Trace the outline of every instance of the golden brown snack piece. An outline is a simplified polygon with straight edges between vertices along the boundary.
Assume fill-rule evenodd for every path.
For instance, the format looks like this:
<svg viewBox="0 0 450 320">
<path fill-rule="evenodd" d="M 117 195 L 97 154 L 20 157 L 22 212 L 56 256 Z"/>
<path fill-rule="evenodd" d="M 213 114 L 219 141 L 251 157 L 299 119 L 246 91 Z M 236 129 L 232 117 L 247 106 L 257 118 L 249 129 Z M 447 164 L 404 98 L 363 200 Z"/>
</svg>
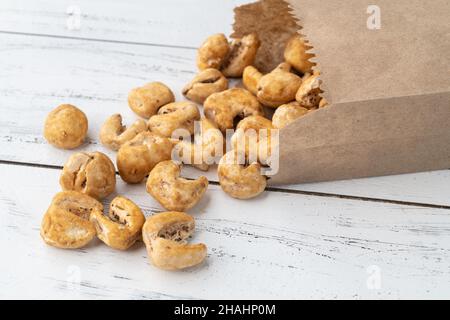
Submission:
<svg viewBox="0 0 450 320">
<path fill-rule="evenodd" d="M 142 132 L 133 139 L 123 145 L 119 150 L 117 154 L 117 165 L 120 176 L 126 183 L 139 183 L 144 179 L 157 163 L 171 158 L 171 151 L 174 144 L 167 138 L 163 137 L 151 132 Z"/>
<path fill-rule="evenodd" d="M 201 104 L 205 101 L 207 97 L 214 93 L 223 91 L 228 88 L 228 81 L 222 74 L 218 69 L 209 68 L 202 71 L 197 75 L 183 88 L 182 93 L 186 98 L 193 101 Z"/>
<path fill-rule="evenodd" d="M 157 114 L 151 117 L 148 122 L 148 128 L 153 132 L 164 137 L 171 137 L 173 132 L 178 129 L 183 129 L 188 131 L 191 136 L 194 132 L 194 122 L 200 120 L 200 111 L 195 103 L 184 101 L 186 102 L 176 102 L 165 105 L 159 109 Z"/>
<path fill-rule="evenodd" d="M 257 154 L 257 143 L 260 139 L 260 135 L 263 135 L 265 137 L 270 135 L 273 128 L 272 122 L 268 119 L 264 117 L 260 116 L 249 116 L 240 121 L 236 127 L 236 131 L 231 138 L 231 144 L 234 150 L 240 151 L 244 151 L 248 157 L 250 150 L 253 150 L 255 157 Z M 259 131 L 263 129 L 267 131 L 263 133 Z M 252 133 L 247 131 L 252 130 Z"/>
<path fill-rule="evenodd" d="M 57 194 L 53 199 L 51 204 L 43 218 L 40 233 L 43 240 L 48 244 L 55 247 L 67 249 L 71 249 L 80 248 L 88 244 L 95 236 L 96 232 L 94 226 L 89 220 L 91 212 L 95 210 L 103 210 L 103 205 L 93 198 L 81 193 L 73 191 L 65 191 Z"/>
<path fill-rule="evenodd" d="M 149 118 L 155 114 L 161 106 L 162 106 L 175 101 L 175 97 L 169 87 L 164 84 L 160 82 L 152 82 L 144 85 L 144 86 L 132 89 L 128 96 L 128 103 L 130 107 L 135 113 L 144 118 Z"/>
<path fill-rule="evenodd" d="M 168 210 L 183 211 L 188 210 L 198 203 L 204 194 L 208 186 L 208 181 L 206 177 L 202 176 L 195 180 L 188 180 L 180 177 L 181 165 L 176 164 L 174 161 L 168 160 L 170 161 L 164 161 L 156 165 L 150 173 L 146 185 L 147 192 L 155 198 L 162 206 Z"/>
<path fill-rule="evenodd" d="M 303 116 L 307 114 L 309 110 L 301 106 L 301 104 L 296 101 L 283 105 L 277 108 L 272 118 L 272 122 L 274 127 L 280 129 L 286 126 L 294 121 L 298 118 Z"/>
<path fill-rule="evenodd" d="M 320 95 L 322 91 L 320 87 L 321 85 L 320 74 L 313 74 L 304 81 L 298 90 L 295 97 L 296 101 L 300 103 L 304 107 L 308 109 L 313 109 L 318 108 L 320 102 L 322 98 L 321 99 Z"/>
<path fill-rule="evenodd" d="M 64 149 L 72 149 L 81 145 L 85 140 L 88 128 L 88 121 L 85 115 L 81 110 L 74 106 L 69 104 L 63 104 L 50 112 L 46 119 L 44 129 L 44 137 L 49 143 L 56 147 Z"/>
<path fill-rule="evenodd" d="M 164 212 L 148 217 L 143 227 L 142 233 L 144 242 L 146 246 L 149 259 L 154 266 L 166 270 L 178 270 L 194 266 L 203 262 L 206 257 L 207 251 L 206 245 L 202 244 L 187 244 L 186 241 L 194 233 L 195 227 L 195 221 L 191 216 L 185 213 L 171 211 L 173 212 Z"/>
<path fill-rule="evenodd" d="M 200 70 L 204 70 L 208 68 L 220 69 L 228 55 L 230 50 L 230 46 L 227 39 L 224 34 L 214 34 L 206 39 L 198 50 L 197 55 L 197 65 Z"/>
<path fill-rule="evenodd" d="M 195 133 L 194 140 L 193 142 L 181 141 L 175 145 L 173 152 L 184 164 L 189 164 L 201 170 L 206 171 L 209 169 L 209 165 L 216 163 L 216 157 L 223 154 L 224 146 L 224 139 L 220 130 L 207 118 L 202 118 L 200 124 L 200 131 Z M 173 155 L 171 159 L 175 159 Z"/>
<path fill-rule="evenodd" d="M 303 82 L 310 77 L 313 73 L 309 72 L 304 74 L 303 74 L 302 78 L 302 82 Z"/>
<path fill-rule="evenodd" d="M 51 206 L 47 211 L 43 218 L 41 226 L 41 237 L 47 244 L 58 248 L 67 249 L 74 249 L 83 247 L 89 243 L 95 236 L 95 229 L 92 223 L 66 211 L 61 211 L 58 207 Z"/>
<path fill-rule="evenodd" d="M 237 151 L 233 150 L 224 155 L 224 156 L 220 161 L 218 167 L 218 175 L 221 188 L 229 195 L 234 198 L 241 199 L 247 199 L 255 197 L 262 193 L 265 190 L 267 178 L 261 174 L 261 165 L 256 162 L 249 164 L 246 163 L 246 158 L 245 154 L 236 152 Z"/>
<path fill-rule="evenodd" d="M 56 194 L 53 198 L 51 204 L 59 208 L 70 212 L 85 220 L 89 220 L 90 215 L 93 210 L 103 210 L 103 205 L 99 201 L 92 197 L 77 191 L 63 191 Z"/>
<path fill-rule="evenodd" d="M 219 127 L 218 128 L 223 132 L 227 129 L 232 129 L 234 125 L 234 119 L 237 117 L 244 118 L 253 115 L 258 115 L 262 116 L 264 115 L 262 107 L 256 98 L 248 90 L 241 88 L 233 88 L 225 91 L 213 94 L 207 98 L 204 104 L 204 115 Z"/>
<path fill-rule="evenodd" d="M 116 181 L 114 164 L 111 161 L 106 155 L 100 152 L 89 153 L 83 152 L 79 152 L 72 155 L 65 164 L 60 177 L 60 184 L 63 190 L 71 190 L 78 191 L 98 199 L 102 199 L 112 193 L 115 189 Z"/>
<path fill-rule="evenodd" d="M 298 72 L 305 73 L 312 72 L 312 67 L 316 64 L 309 60 L 314 57 L 314 55 L 306 52 L 312 47 L 305 43 L 304 39 L 299 35 L 294 35 L 288 42 L 285 49 L 284 54 L 285 61 L 292 65 Z"/>
<path fill-rule="evenodd" d="M 246 35 L 240 39 L 235 39 L 231 42 L 230 51 L 222 68 L 222 72 L 224 76 L 229 77 L 241 77 L 245 68 L 250 65 L 252 65 L 255 59 L 257 51 L 260 45 L 259 39 L 256 33 L 252 33 L 247 35 Z"/>
<path fill-rule="evenodd" d="M 261 130 L 262 129 L 268 129 L 269 131 L 273 128 L 272 123 L 270 120 L 262 116 L 256 115 L 252 116 L 250 116 L 243 119 L 239 122 L 236 128 L 237 129 L 241 129 L 245 131 L 249 129 L 253 129 L 257 131 Z"/>
<path fill-rule="evenodd" d="M 145 217 L 140 208 L 133 201 L 121 196 L 117 196 L 111 201 L 108 215 L 104 215 L 102 210 L 93 210 L 90 217 L 90 220 L 95 227 L 99 239 L 112 248 L 120 250 L 126 250 L 132 246 L 136 241 L 140 239 L 142 232 L 142 228 L 145 221 Z"/>
<path fill-rule="evenodd" d="M 280 156 L 276 154 L 279 152 L 279 135 L 269 135 L 261 138 L 259 140 L 256 147 L 257 151 L 258 158 L 257 159 L 259 164 L 265 166 L 265 172 L 269 172 L 272 170 L 268 170 L 269 167 L 272 168 L 274 164 L 278 163 L 278 160 L 275 160 Z M 274 156 L 276 157 L 274 160 Z"/>
<path fill-rule="evenodd" d="M 245 88 L 255 95 L 257 94 L 258 83 L 260 79 L 261 79 L 263 75 L 258 69 L 253 66 L 248 66 L 244 69 L 243 74 L 243 78 L 242 80 Z"/>
<path fill-rule="evenodd" d="M 289 72 L 293 71 L 292 70 L 292 66 L 289 63 L 285 62 L 283 62 L 279 64 L 274 70 Z"/>
<path fill-rule="evenodd" d="M 286 64 L 282 64 L 271 72 L 261 77 L 257 87 L 257 97 L 260 102 L 266 106 L 275 108 L 283 104 L 288 103 L 294 100 L 297 92 L 302 83 L 302 79 L 298 76 L 290 72 L 290 66 Z"/>
<path fill-rule="evenodd" d="M 111 149 L 116 151 L 126 142 L 134 138 L 139 133 L 147 130 L 147 124 L 144 120 L 140 119 L 136 121 L 128 128 L 122 124 L 122 116 L 119 114 L 114 114 L 108 118 L 102 126 L 100 133 L 100 139 L 101 143 Z"/>
<path fill-rule="evenodd" d="M 209 171 L 209 165 L 204 162 L 202 153 L 201 146 L 187 141 L 179 141 L 174 147 L 173 151 L 177 156 L 175 159 L 172 155 L 172 160 L 178 160 L 184 164 L 188 164 L 200 170 L 205 171 Z"/>
</svg>

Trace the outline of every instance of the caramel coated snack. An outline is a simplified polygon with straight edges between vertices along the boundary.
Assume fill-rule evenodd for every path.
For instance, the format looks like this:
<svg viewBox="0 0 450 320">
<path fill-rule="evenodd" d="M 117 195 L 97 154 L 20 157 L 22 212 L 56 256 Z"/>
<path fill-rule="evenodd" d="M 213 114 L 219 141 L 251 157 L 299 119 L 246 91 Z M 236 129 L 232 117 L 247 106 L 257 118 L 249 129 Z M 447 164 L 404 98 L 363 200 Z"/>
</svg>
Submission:
<svg viewBox="0 0 450 320">
<path fill-rule="evenodd" d="M 114 114 L 107 119 L 103 125 L 100 132 L 100 140 L 104 145 L 113 150 L 117 151 L 121 145 L 134 138 L 139 133 L 147 130 L 147 125 L 145 121 L 141 119 L 136 121 L 128 128 L 122 124 L 122 116 L 119 114 Z"/>
<path fill-rule="evenodd" d="M 184 96 L 188 99 L 198 103 L 203 103 L 210 95 L 214 93 L 223 91 L 228 88 L 228 81 L 218 69 L 209 68 L 202 71 L 197 75 L 183 88 L 182 92 Z"/>
<path fill-rule="evenodd" d="M 277 108 L 272 118 L 272 123 L 274 127 L 280 129 L 286 126 L 294 121 L 298 118 L 303 116 L 307 114 L 309 110 L 306 108 L 302 107 L 302 105 L 296 101 L 283 105 Z"/>
<path fill-rule="evenodd" d="M 241 77 L 245 68 L 250 65 L 252 65 L 255 59 L 257 51 L 260 45 L 259 39 L 256 33 L 252 33 L 247 35 L 246 35 L 240 39 L 234 39 L 231 43 L 230 51 L 224 64 L 221 70 L 223 74 L 227 77 Z"/>
<path fill-rule="evenodd" d="M 96 231 L 94 226 L 89 220 L 92 211 L 96 210 L 103 211 L 103 205 L 93 198 L 81 193 L 74 191 L 65 191 L 57 194 L 53 199 L 51 204 L 43 218 L 40 233 L 43 240 L 49 245 L 60 248 L 67 249 L 71 249 L 80 248 L 86 245 L 95 237 Z"/>
<path fill-rule="evenodd" d="M 256 98 L 248 90 L 241 88 L 233 88 L 225 91 L 213 94 L 207 98 L 204 104 L 204 113 L 206 117 L 216 124 L 219 129 L 223 132 L 227 129 L 232 129 L 234 125 L 234 119 L 237 117 L 244 118 L 253 115 L 265 116 L 261 105 Z"/>
<path fill-rule="evenodd" d="M 205 41 L 198 50 L 197 57 L 197 65 L 200 70 L 204 70 L 209 68 L 220 69 L 224 63 L 229 54 L 230 48 L 228 41 L 224 34 L 214 34 L 206 39 Z"/>
<path fill-rule="evenodd" d="M 233 150 L 223 156 L 218 165 L 218 175 L 221 188 L 229 195 L 234 198 L 241 199 L 249 199 L 257 196 L 265 190 L 267 178 L 261 174 L 261 165 L 256 162 L 249 164 L 246 163 L 245 154 L 241 154 Z"/>
<path fill-rule="evenodd" d="M 74 106 L 69 104 L 63 104 L 50 112 L 46 119 L 44 129 L 44 137 L 49 143 L 56 147 L 64 149 L 73 149 L 83 144 L 88 130 L 88 121 L 85 115 L 81 110 Z"/>
<path fill-rule="evenodd" d="M 123 145 L 119 150 L 117 154 L 117 165 L 120 176 L 126 183 L 139 183 L 144 179 L 157 163 L 171 158 L 171 151 L 173 147 L 173 143 L 167 138 L 163 137 L 151 132 L 146 131 L 140 133 L 133 139 Z"/>
<path fill-rule="evenodd" d="M 248 66 L 244 69 L 243 73 L 243 77 L 242 80 L 245 88 L 250 91 L 250 92 L 256 96 L 257 94 L 258 83 L 262 77 L 263 75 L 258 69 L 253 66 Z"/>
<path fill-rule="evenodd" d="M 111 161 L 105 154 L 98 152 L 91 153 L 79 152 L 72 155 L 68 160 L 64 166 L 60 178 L 60 184 L 63 190 L 71 190 L 78 191 L 98 199 L 104 198 L 113 192 L 115 188 L 116 181 L 114 164 Z"/>
<path fill-rule="evenodd" d="M 314 57 L 314 55 L 306 52 L 313 47 L 305 43 L 303 39 L 300 35 L 294 35 L 288 42 L 285 49 L 284 54 L 285 61 L 292 65 L 296 70 L 302 73 L 307 73 L 312 72 L 312 68 L 315 64 L 309 60 Z"/>
<path fill-rule="evenodd" d="M 290 72 L 290 65 L 283 63 L 271 72 L 261 77 L 257 86 L 257 97 L 260 102 L 266 106 L 275 108 L 283 104 L 290 102 L 294 100 L 297 92 L 302 83 L 302 79 L 298 76 Z"/>
<path fill-rule="evenodd" d="M 237 129 L 241 129 L 245 131 L 249 129 L 253 129 L 256 131 L 258 131 L 262 129 L 266 129 L 269 130 L 273 128 L 272 123 L 270 120 L 262 116 L 256 115 L 252 116 L 250 116 L 243 119 L 239 122 L 236 128 Z"/>
<path fill-rule="evenodd" d="M 260 116 L 249 116 L 240 121 L 237 126 L 235 132 L 231 138 L 231 145 L 234 150 L 243 151 L 245 150 L 245 153 L 248 157 L 250 150 L 254 151 L 254 155 L 258 155 L 257 150 L 258 146 L 258 142 L 260 139 L 260 130 L 266 130 L 263 136 L 266 137 L 271 134 L 270 130 L 273 129 L 272 122 L 268 119 L 264 117 Z M 246 131 L 253 130 L 250 134 Z"/>
<path fill-rule="evenodd" d="M 174 150 L 175 154 L 179 156 L 182 162 L 189 164 L 201 170 L 206 171 L 209 169 L 209 165 L 214 164 L 217 156 L 222 155 L 224 148 L 224 139 L 220 130 L 207 118 L 202 118 L 200 124 L 200 132 L 195 132 L 194 142 L 182 141 L 179 142 L 175 145 Z"/>
<path fill-rule="evenodd" d="M 164 161 L 156 165 L 150 173 L 146 185 L 147 192 L 151 195 L 167 210 L 184 211 L 189 209 L 196 205 L 203 196 L 208 186 L 208 181 L 206 177 L 202 176 L 195 180 L 188 180 L 181 177 L 180 178 L 181 166 L 170 160 L 168 161 Z"/>
<path fill-rule="evenodd" d="M 196 103 L 186 102 L 176 102 L 168 104 L 159 109 L 157 114 L 151 117 L 148 122 L 148 127 L 150 131 L 161 136 L 170 138 L 175 130 L 182 129 L 186 130 L 191 136 L 194 132 L 194 122 L 200 120 L 200 113 Z"/>
<path fill-rule="evenodd" d="M 170 211 L 161 213 L 148 217 L 143 227 L 142 234 L 144 242 L 146 246 L 149 259 L 154 266 L 166 270 L 178 270 L 188 268 L 200 264 L 205 260 L 207 252 L 207 247 L 203 244 L 187 244 L 186 241 L 194 233 L 195 225 L 194 219 L 189 215 L 183 212 Z"/>
<path fill-rule="evenodd" d="M 90 220 L 96 228 L 97 235 L 99 239 L 112 248 L 120 250 L 126 250 L 132 246 L 141 236 L 142 227 L 145 221 L 145 217 L 139 207 L 133 201 L 121 196 L 116 196 L 110 204 L 108 215 L 104 215 L 102 210 L 94 209 L 90 216 Z"/>
<path fill-rule="evenodd" d="M 149 118 L 157 112 L 160 107 L 167 104 L 175 101 L 175 98 L 171 90 L 167 86 L 160 82 L 152 82 L 144 85 L 144 86 L 133 89 L 129 94 L 128 99 L 128 103 L 130 107 L 135 113 L 144 118 Z"/>
<path fill-rule="evenodd" d="M 321 85 L 320 75 L 316 73 L 308 77 L 302 84 L 298 90 L 295 97 L 296 101 L 300 103 L 304 107 L 308 109 L 314 109 L 318 108 L 321 100 L 320 93 L 321 95 L 322 91 L 320 87 Z"/>
</svg>

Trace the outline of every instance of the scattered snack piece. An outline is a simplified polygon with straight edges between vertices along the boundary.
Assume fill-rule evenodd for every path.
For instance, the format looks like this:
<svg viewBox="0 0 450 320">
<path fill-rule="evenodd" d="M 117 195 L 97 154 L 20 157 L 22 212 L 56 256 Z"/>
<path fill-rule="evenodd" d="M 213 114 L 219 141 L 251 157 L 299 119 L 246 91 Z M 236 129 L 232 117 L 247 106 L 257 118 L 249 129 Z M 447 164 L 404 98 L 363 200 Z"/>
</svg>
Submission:
<svg viewBox="0 0 450 320">
<path fill-rule="evenodd" d="M 126 250 L 132 246 L 142 236 L 142 228 L 145 221 L 145 217 L 140 208 L 132 201 L 122 196 L 116 196 L 110 204 L 108 215 L 104 215 L 102 210 L 94 209 L 90 216 L 90 220 L 96 228 L 97 237 L 107 245 L 115 249 L 122 250 Z"/>
<path fill-rule="evenodd" d="M 274 127 L 279 129 L 283 128 L 294 121 L 298 118 L 303 116 L 307 114 L 309 110 L 305 108 L 299 103 L 296 101 L 283 105 L 277 108 L 272 118 L 272 123 Z"/>
<path fill-rule="evenodd" d="M 50 112 L 46 119 L 44 129 L 44 137 L 49 143 L 56 147 L 64 149 L 73 149 L 81 145 L 85 140 L 88 128 L 88 121 L 85 115 L 81 110 L 74 106 L 69 104 L 63 104 Z"/>
<path fill-rule="evenodd" d="M 183 129 L 189 132 L 191 136 L 194 132 L 194 122 L 200 120 L 200 113 L 196 104 L 192 102 L 185 102 L 176 102 L 165 105 L 159 109 L 157 114 L 151 117 L 148 122 L 148 127 L 152 133 L 153 132 L 161 136 L 170 138 L 175 130 Z"/>
<path fill-rule="evenodd" d="M 119 114 L 114 114 L 108 118 L 102 126 L 100 133 L 100 139 L 101 143 L 111 149 L 116 151 L 126 142 L 134 138 L 139 133 L 147 130 L 147 124 L 144 120 L 140 119 L 136 121 L 128 128 L 122 125 L 122 116 Z"/>
<path fill-rule="evenodd" d="M 221 188 L 229 195 L 234 198 L 241 199 L 248 199 L 256 197 L 264 191 L 267 183 L 267 178 L 261 174 L 261 165 L 256 162 L 249 164 L 246 163 L 246 158 L 245 154 L 236 152 L 234 149 L 224 155 L 218 166 L 218 175 Z"/>
<path fill-rule="evenodd" d="M 312 48 L 312 47 L 305 43 L 304 39 L 299 35 L 294 35 L 288 42 L 285 49 L 284 54 L 285 61 L 292 65 L 296 70 L 304 74 L 312 72 L 312 68 L 315 64 L 309 60 L 315 56 L 312 54 L 306 52 Z"/>
<path fill-rule="evenodd" d="M 258 157 L 257 159 L 260 164 L 267 167 L 272 167 L 273 155 L 279 151 L 279 139 L 276 138 L 271 135 L 261 137 L 258 141 L 257 146 L 257 153 Z"/>
<path fill-rule="evenodd" d="M 320 94 L 322 93 L 321 87 L 320 89 L 321 82 L 319 74 L 313 74 L 304 81 L 296 93 L 295 100 L 300 103 L 300 105 L 308 109 L 317 109 L 321 100 Z"/>
<path fill-rule="evenodd" d="M 223 91 L 228 89 L 228 81 L 218 69 L 209 68 L 202 71 L 197 75 L 183 88 L 182 93 L 186 98 L 195 102 L 201 104 L 205 101 L 207 97 L 214 93 Z"/>
<path fill-rule="evenodd" d="M 269 136 L 273 127 L 272 122 L 268 119 L 264 117 L 260 116 L 249 116 L 240 121 L 237 126 L 235 132 L 231 138 L 231 145 L 233 149 L 239 152 L 245 151 L 246 156 L 249 156 L 250 150 L 254 151 L 253 155 L 257 156 L 257 152 L 258 142 L 261 135 L 265 136 Z M 266 130 L 263 135 L 260 132 L 260 130 Z M 249 130 L 253 130 L 250 133 Z"/>
<path fill-rule="evenodd" d="M 249 129 L 253 129 L 257 131 L 261 130 L 262 129 L 267 129 L 269 130 L 273 128 L 272 123 L 270 120 L 262 116 L 258 115 L 254 115 L 245 118 L 240 121 L 237 126 L 236 129 L 241 129 L 245 131 Z"/>
<path fill-rule="evenodd" d="M 286 103 L 293 101 L 295 98 L 296 94 L 302 83 L 302 79 L 298 76 L 290 72 L 290 65 L 283 63 L 271 72 L 261 77 L 257 86 L 257 97 L 260 102 L 266 106 L 274 108 Z"/>
<path fill-rule="evenodd" d="M 292 67 L 289 63 L 285 62 L 283 62 L 279 64 L 273 71 L 281 71 L 290 72 L 292 71 Z"/>
<path fill-rule="evenodd" d="M 302 80 L 303 81 L 304 81 L 309 78 L 309 77 L 313 74 L 309 72 L 304 74 L 303 73 Z"/>
<path fill-rule="evenodd" d="M 59 193 L 54 197 L 50 206 L 44 216 L 42 221 L 40 233 L 42 238 L 47 244 L 58 248 L 69 249 L 74 249 L 83 247 L 89 243 L 95 236 L 96 232 L 93 224 L 88 220 L 92 211 L 96 210 L 103 211 L 103 205 L 93 198 L 81 193 L 74 191 L 66 191 Z"/>
<path fill-rule="evenodd" d="M 259 115 L 263 117 L 264 113 L 261 105 L 258 101 L 248 90 L 241 88 L 233 88 L 225 91 L 213 94 L 207 98 L 204 104 L 204 113 L 206 117 L 216 124 L 219 129 L 223 132 L 234 127 L 234 121 L 236 117 L 243 118 L 253 115 Z"/>
<path fill-rule="evenodd" d="M 208 186 L 208 180 L 206 177 L 202 176 L 195 180 L 188 180 L 180 177 L 181 165 L 176 164 L 174 161 L 168 160 L 170 161 L 164 161 L 156 165 L 150 173 L 146 185 L 147 192 L 152 195 L 166 210 L 185 211 L 196 205 L 203 196 Z"/>
<path fill-rule="evenodd" d="M 240 39 L 234 39 L 231 43 L 230 50 L 225 62 L 221 69 L 224 76 L 234 78 L 242 76 L 244 69 L 248 66 L 252 65 L 255 59 L 257 51 L 260 45 L 259 39 L 256 33 L 252 33 L 247 35 L 246 35 Z"/>
<path fill-rule="evenodd" d="M 193 235 L 195 227 L 195 220 L 189 215 L 183 212 L 170 211 L 161 213 L 148 217 L 143 227 L 142 233 L 144 242 L 146 246 L 149 259 L 154 266 L 166 270 L 178 270 L 188 268 L 200 264 L 205 260 L 207 252 L 207 247 L 203 244 L 187 244 L 186 241 Z"/>
<path fill-rule="evenodd" d="M 228 55 L 230 50 L 230 46 L 226 37 L 224 34 L 214 34 L 207 38 L 198 50 L 197 55 L 197 65 L 200 70 L 204 70 L 209 68 L 220 69 L 224 63 Z"/>
<path fill-rule="evenodd" d="M 203 153 L 203 160 L 209 164 L 216 163 L 212 160 L 224 153 L 224 141 L 222 133 L 214 123 L 210 120 L 204 117 L 203 117 L 200 124 L 201 128 L 200 136 L 198 140 L 201 142 Z"/>
<path fill-rule="evenodd" d="M 188 164 L 202 171 L 209 171 L 209 165 L 203 161 L 203 157 L 201 148 L 201 144 L 199 145 L 189 142 L 183 140 L 177 143 L 174 147 L 173 152 L 178 156 L 177 160 L 180 160 L 184 164 Z"/>
<path fill-rule="evenodd" d="M 171 158 L 171 152 L 174 144 L 167 138 L 163 137 L 151 132 L 146 131 L 139 134 L 120 148 L 117 154 L 117 165 L 120 176 L 126 183 L 139 183 L 146 177 L 156 164 L 160 162 Z"/>
<path fill-rule="evenodd" d="M 215 160 L 217 156 L 222 154 L 224 149 L 224 140 L 221 132 L 208 118 L 202 118 L 200 124 L 200 132 L 195 132 L 194 142 L 181 141 L 175 145 L 173 153 L 178 156 L 182 163 L 191 165 L 201 170 L 206 171 L 209 169 L 209 165 L 216 163 Z"/>
<path fill-rule="evenodd" d="M 128 103 L 131 109 L 138 115 L 144 118 L 148 119 L 157 112 L 160 107 L 167 104 L 175 101 L 175 97 L 169 87 L 164 84 L 160 82 L 152 82 L 144 85 L 144 86 L 132 89 L 128 96 Z"/>
<path fill-rule="evenodd" d="M 244 69 L 243 74 L 243 78 L 242 80 L 245 88 L 250 91 L 250 92 L 256 96 L 257 94 L 257 89 L 259 80 L 261 79 L 263 75 L 258 69 L 253 66 L 248 66 Z"/>
<path fill-rule="evenodd" d="M 75 191 L 63 191 L 58 193 L 53 197 L 52 201 L 52 205 L 67 211 L 71 212 L 84 219 L 89 221 L 90 214 L 94 209 L 103 210 L 103 205 L 99 201 L 94 198 L 82 193 Z"/>
<path fill-rule="evenodd" d="M 83 152 L 79 152 L 72 155 L 68 160 L 64 166 L 60 178 L 60 185 L 64 191 L 72 190 L 81 192 L 97 199 L 103 199 L 115 190 L 116 181 L 114 164 L 111 161 L 106 155 L 100 152 L 89 153 Z"/>
</svg>

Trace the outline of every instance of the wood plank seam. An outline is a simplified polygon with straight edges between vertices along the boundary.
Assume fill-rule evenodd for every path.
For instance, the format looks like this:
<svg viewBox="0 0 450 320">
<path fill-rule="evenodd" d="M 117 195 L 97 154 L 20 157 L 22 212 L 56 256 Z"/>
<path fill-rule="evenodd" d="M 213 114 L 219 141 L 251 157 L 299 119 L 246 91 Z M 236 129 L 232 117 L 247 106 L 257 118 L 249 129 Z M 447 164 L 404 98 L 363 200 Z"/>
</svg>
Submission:
<svg viewBox="0 0 450 320">
<path fill-rule="evenodd" d="M 107 43 L 121 44 L 134 45 L 171 48 L 180 49 L 196 50 L 199 48 L 188 46 L 173 45 L 153 43 L 143 42 L 118 40 L 102 39 L 98 38 L 78 37 L 66 36 L 60 35 L 44 34 L 40 33 L 18 32 L 12 31 L 0 30 L 0 34 L 17 35 L 26 36 L 41 37 L 61 39 L 71 40 L 88 41 Z"/>
<path fill-rule="evenodd" d="M 295 194 L 312 196 L 319 197 L 339 198 L 340 199 L 352 200 L 370 202 L 386 203 L 393 204 L 409 206 L 431 208 L 437 209 L 450 210 L 450 206 L 444 205 L 440 205 L 428 203 L 405 201 L 384 199 L 380 198 L 365 197 L 321 192 L 310 191 L 296 190 L 273 187 L 267 187 L 265 191 L 272 192 Z M 0 164 L 9 165 L 20 166 L 35 167 L 40 168 L 62 170 L 63 168 L 62 166 L 52 165 L 38 164 L 22 162 L 4 160 L 0 160 Z M 208 181 L 212 185 L 220 186 L 220 183 L 217 181 Z M 119 175 L 117 171 L 116 170 L 116 175 Z M 193 179 L 187 178 L 189 180 Z"/>
</svg>

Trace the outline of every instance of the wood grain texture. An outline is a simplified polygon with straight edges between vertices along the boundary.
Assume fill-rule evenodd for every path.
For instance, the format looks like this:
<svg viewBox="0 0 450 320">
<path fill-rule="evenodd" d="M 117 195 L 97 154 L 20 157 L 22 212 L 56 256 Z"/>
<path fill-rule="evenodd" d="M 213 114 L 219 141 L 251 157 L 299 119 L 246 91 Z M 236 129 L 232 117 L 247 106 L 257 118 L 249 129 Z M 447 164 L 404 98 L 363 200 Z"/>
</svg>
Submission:
<svg viewBox="0 0 450 320">
<path fill-rule="evenodd" d="M 187 2 L 183 0 L 152 1 L 142 0 L 119 1 L 99 0 L 56 1 L 48 0 L 30 0 L 26 1 L 2 0 L 0 4 L 0 31 L 47 34 L 61 36 L 99 39 L 117 41 L 136 42 L 172 46 L 198 47 L 207 36 L 214 33 L 220 33 L 231 34 L 232 28 L 233 7 L 254 1 L 234 0 L 191 0 Z M 67 22 L 70 17 L 67 10 L 74 5 L 79 10 L 80 28 L 67 28 Z"/>
<path fill-rule="evenodd" d="M 307 192 L 328 193 L 338 195 L 346 195 L 371 199 L 381 199 L 397 201 L 411 202 L 449 206 L 450 204 L 450 170 L 440 170 L 442 171 L 425 172 L 410 174 L 377 177 L 339 181 L 292 185 L 278 186 L 281 188 L 291 190 L 300 190 Z"/>
<path fill-rule="evenodd" d="M 96 240 L 85 249 L 67 251 L 53 248 L 44 244 L 39 235 L 40 221 L 53 195 L 60 190 L 57 183 L 60 170 L 4 165 L 0 165 L 0 178 L 10 183 L 0 185 L 0 248 L 2 252 L 0 298 L 129 298 L 133 299 L 208 298 L 357 298 L 450 298 L 450 266 L 450 210 L 425 208 L 279 193 L 266 193 L 254 200 L 242 201 L 229 198 L 217 186 L 211 186 L 198 206 L 189 211 L 197 220 L 197 231 L 192 241 L 201 241 L 208 245 L 208 257 L 205 264 L 182 272 L 167 272 L 156 269 L 147 262 L 145 250 L 141 243 L 128 252 L 115 251 Z M 162 211 L 161 207 L 145 193 L 143 185 L 129 186 L 118 181 L 117 193 L 126 195 L 140 205 L 147 215 Z M 378 275 L 380 282 L 372 282 L 373 277 Z"/>
</svg>

